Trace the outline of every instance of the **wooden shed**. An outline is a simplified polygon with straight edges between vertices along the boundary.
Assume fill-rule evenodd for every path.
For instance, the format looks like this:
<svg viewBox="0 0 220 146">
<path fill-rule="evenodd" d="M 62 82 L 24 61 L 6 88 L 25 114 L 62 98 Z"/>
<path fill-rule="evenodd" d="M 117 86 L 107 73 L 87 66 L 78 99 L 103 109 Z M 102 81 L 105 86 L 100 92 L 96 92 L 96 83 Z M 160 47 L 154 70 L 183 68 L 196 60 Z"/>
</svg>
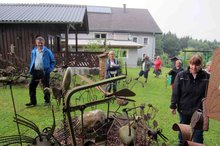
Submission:
<svg viewBox="0 0 220 146">
<path fill-rule="evenodd" d="M 35 44 L 35 37 L 39 35 L 43 36 L 46 41 L 46 45 L 52 50 L 54 54 L 57 58 L 65 58 L 64 62 L 68 62 L 68 49 L 65 49 L 65 53 L 62 53 L 61 57 L 59 55 L 61 51 L 61 48 L 68 48 L 68 33 L 75 33 L 77 38 L 78 33 L 89 33 L 87 10 L 85 6 L 73 5 L 51 4 L 0 4 L 0 64 L 0 68 L 3 68 L 6 62 L 16 67 L 21 67 L 28 66 L 30 59 L 30 53 L 32 49 Z M 65 42 L 64 46 L 61 46 L 60 39 L 61 41 L 61 36 L 65 36 Z M 76 49 L 78 44 L 76 39 Z"/>
</svg>

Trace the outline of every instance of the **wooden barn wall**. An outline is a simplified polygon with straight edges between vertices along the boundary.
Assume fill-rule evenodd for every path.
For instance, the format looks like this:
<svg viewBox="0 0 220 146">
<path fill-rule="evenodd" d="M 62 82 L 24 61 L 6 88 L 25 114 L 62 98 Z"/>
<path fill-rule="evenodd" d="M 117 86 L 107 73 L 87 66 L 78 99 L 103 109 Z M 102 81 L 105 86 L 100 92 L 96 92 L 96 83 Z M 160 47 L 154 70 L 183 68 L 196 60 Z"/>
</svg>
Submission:
<svg viewBox="0 0 220 146">
<path fill-rule="evenodd" d="M 35 44 L 35 38 L 37 35 L 41 35 L 46 39 L 46 43 L 49 35 L 52 36 L 60 35 L 59 29 L 55 25 L 43 24 L 0 24 L 0 55 L 1 53 L 3 59 L 10 62 L 11 61 L 15 67 L 21 66 L 28 66 L 30 61 L 30 55 L 31 51 Z M 14 51 L 15 53 L 11 55 L 10 53 L 11 51 L 10 46 L 12 43 L 14 47 L 15 45 Z"/>
</svg>

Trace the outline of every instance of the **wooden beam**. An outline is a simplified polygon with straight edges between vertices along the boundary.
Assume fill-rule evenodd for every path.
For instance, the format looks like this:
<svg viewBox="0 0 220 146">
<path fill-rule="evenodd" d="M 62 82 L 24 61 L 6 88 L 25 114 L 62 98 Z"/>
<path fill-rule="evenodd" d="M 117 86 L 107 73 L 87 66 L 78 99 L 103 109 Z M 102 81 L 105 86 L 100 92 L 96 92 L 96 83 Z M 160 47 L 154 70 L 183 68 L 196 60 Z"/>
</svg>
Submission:
<svg viewBox="0 0 220 146">
<path fill-rule="evenodd" d="M 68 54 L 69 56 L 68 49 L 68 37 L 70 26 L 71 25 L 67 24 L 67 27 L 65 35 L 65 65 L 67 65 L 69 60 Z"/>
<path fill-rule="evenodd" d="M 75 34 L 75 38 L 76 44 L 75 48 L 76 46 L 76 52 L 78 52 L 78 32 L 76 28 Z"/>
<path fill-rule="evenodd" d="M 81 79 L 89 84 L 91 84 L 96 83 L 94 81 L 86 77 L 79 74 L 76 75 L 79 76 Z M 103 92 L 105 95 L 109 95 L 110 93 L 106 91 L 100 86 L 96 86 L 95 88 L 99 91 Z"/>
</svg>

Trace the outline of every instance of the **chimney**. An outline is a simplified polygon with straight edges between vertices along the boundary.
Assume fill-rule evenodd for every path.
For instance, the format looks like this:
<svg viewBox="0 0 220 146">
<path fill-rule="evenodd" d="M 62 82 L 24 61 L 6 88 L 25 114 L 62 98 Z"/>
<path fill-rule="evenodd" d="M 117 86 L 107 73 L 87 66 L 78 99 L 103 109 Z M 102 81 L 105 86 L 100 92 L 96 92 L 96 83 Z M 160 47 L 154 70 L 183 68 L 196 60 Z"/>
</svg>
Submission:
<svg viewBox="0 0 220 146">
<path fill-rule="evenodd" d="M 126 4 L 123 4 L 124 12 L 125 14 L 126 12 Z"/>
</svg>

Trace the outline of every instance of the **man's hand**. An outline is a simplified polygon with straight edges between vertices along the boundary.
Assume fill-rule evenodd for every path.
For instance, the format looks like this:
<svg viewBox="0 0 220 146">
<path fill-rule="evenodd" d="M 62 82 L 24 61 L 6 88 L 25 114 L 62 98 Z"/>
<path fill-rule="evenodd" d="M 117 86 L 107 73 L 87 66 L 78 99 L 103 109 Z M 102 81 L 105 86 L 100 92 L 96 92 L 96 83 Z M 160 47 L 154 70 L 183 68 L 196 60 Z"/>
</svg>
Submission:
<svg viewBox="0 0 220 146">
<path fill-rule="evenodd" d="M 171 109 L 171 112 L 174 116 L 176 113 L 176 109 Z"/>
</svg>

